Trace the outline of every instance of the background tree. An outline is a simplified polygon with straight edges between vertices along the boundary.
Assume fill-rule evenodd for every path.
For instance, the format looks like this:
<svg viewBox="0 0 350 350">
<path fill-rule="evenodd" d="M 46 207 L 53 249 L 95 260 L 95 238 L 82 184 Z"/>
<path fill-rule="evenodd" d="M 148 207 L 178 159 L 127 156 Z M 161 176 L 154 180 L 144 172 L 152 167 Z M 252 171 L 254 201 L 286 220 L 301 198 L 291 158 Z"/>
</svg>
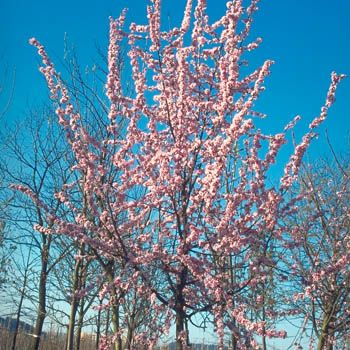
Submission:
<svg viewBox="0 0 350 350">
<path fill-rule="evenodd" d="M 33 113 L 25 126 L 19 127 L 11 132 L 8 137 L 4 137 L 6 141 L 3 147 L 1 170 L 4 175 L 4 183 L 8 186 L 14 183 L 29 189 L 33 192 L 40 202 L 44 203 L 56 213 L 60 210 L 61 204 L 54 196 L 55 191 L 64 184 L 71 173 L 65 157 L 66 151 L 61 137 L 62 133 L 55 127 L 56 123 L 50 122 L 50 110 L 43 114 L 49 119 L 43 119 L 40 115 Z M 45 319 L 47 313 L 46 306 L 49 275 L 57 262 L 64 257 L 65 252 L 61 255 L 57 253 L 58 242 L 62 239 L 59 235 L 51 236 L 35 231 L 34 226 L 38 223 L 47 225 L 51 227 L 52 223 L 38 202 L 33 202 L 17 191 L 10 206 L 11 211 L 9 223 L 12 233 L 8 240 L 17 244 L 31 246 L 31 251 L 40 258 L 37 262 L 38 274 L 36 283 L 31 285 L 33 293 L 37 293 L 36 297 L 32 294 L 33 300 L 37 300 L 37 317 L 33 339 L 33 349 L 38 349 Z M 60 215 L 66 215 L 62 211 Z"/>
<path fill-rule="evenodd" d="M 6 239 L 7 235 L 6 223 L 8 219 L 6 211 L 7 208 L 11 199 L 5 198 L 1 204 L 0 213 L 0 292 L 6 284 L 8 276 L 8 271 L 11 252 L 13 251 L 14 247 L 8 243 Z"/>
<path fill-rule="evenodd" d="M 349 268 L 350 260 L 349 252 L 350 232 L 349 209 L 350 197 L 350 172 L 348 155 L 339 160 L 336 156 L 332 160 L 326 159 L 321 159 L 313 165 L 305 164 L 299 182 L 304 198 L 300 210 L 291 223 L 292 232 L 298 244 L 292 246 L 291 252 L 293 258 L 291 268 L 293 277 L 292 282 L 295 289 L 297 287 L 296 302 L 293 306 L 306 318 L 307 324 L 311 326 L 310 337 L 317 340 L 317 350 L 333 350 L 336 344 L 345 346 L 349 335 L 350 315 L 350 272 Z"/>
<path fill-rule="evenodd" d="M 4 175 L 1 171 L 0 176 L 0 290 L 1 290 L 6 281 L 6 274 L 8 266 L 9 255 L 13 247 L 6 246 L 6 232 L 7 210 L 6 210 L 11 200 L 11 198 L 5 189 L 4 180 Z M 0 60 L 2 63 L 0 74 L 0 121 L 5 116 L 11 105 L 15 87 L 15 70 L 11 74 L 9 66 L 3 63 L 3 56 Z M 0 152 L 3 152 L 3 139 L 0 144 Z"/>
<path fill-rule="evenodd" d="M 16 350 L 16 343 L 19 330 L 20 321 L 23 315 L 24 303 L 25 299 L 28 298 L 28 290 L 31 278 L 30 276 L 34 269 L 35 259 L 34 261 L 31 253 L 32 245 L 29 245 L 29 249 L 24 253 L 22 250 L 21 256 L 22 260 L 20 264 L 16 260 L 12 261 L 15 268 L 13 272 L 12 281 L 13 285 L 12 286 L 11 291 L 15 290 L 19 296 L 19 297 L 15 319 L 15 328 L 13 333 L 13 337 L 11 346 L 11 350 Z M 13 299 L 11 303 L 12 307 L 15 303 Z M 18 258 L 18 254 L 16 254 L 16 258 Z M 14 284 L 16 287 L 12 288 Z M 20 273 L 23 276 L 19 276 Z M 14 278 L 15 275 L 18 278 Z"/>
</svg>

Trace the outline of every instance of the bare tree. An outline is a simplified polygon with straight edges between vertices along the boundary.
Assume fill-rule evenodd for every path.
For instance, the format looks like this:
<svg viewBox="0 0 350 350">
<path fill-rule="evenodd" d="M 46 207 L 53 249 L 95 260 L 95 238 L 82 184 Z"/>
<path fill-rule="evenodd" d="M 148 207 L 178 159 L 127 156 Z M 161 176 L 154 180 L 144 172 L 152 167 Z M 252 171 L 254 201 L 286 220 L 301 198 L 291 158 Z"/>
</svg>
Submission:
<svg viewBox="0 0 350 350">
<path fill-rule="evenodd" d="M 321 159 L 314 165 L 305 165 L 300 184 L 304 197 L 302 208 L 290 223 L 292 235 L 297 238 L 298 243 L 290 246 L 292 257 L 289 265 L 295 294 L 295 302 L 293 306 L 299 313 L 303 315 L 305 324 L 311 324 L 310 337 L 317 341 L 317 350 L 333 350 L 336 344 L 345 344 L 349 335 L 350 319 L 350 257 L 349 253 L 350 243 L 350 170 L 348 157 L 343 157 L 340 161 L 334 153 L 334 158 L 330 161 L 326 159 Z"/>
<path fill-rule="evenodd" d="M 14 198 L 10 205 L 11 211 L 10 223 L 12 234 L 10 239 L 14 244 L 32 245 L 33 254 L 38 254 L 39 259 L 37 271 L 37 316 L 33 338 L 32 349 L 38 349 L 45 319 L 47 313 L 46 306 L 48 278 L 50 273 L 56 264 L 63 258 L 66 253 L 58 254 L 56 248 L 61 240 L 61 236 L 53 236 L 33 229 L 35 224 L 46 224 L 52 229 L 53 224 L 48 214 L 39 203 L 44 203 L 53 213 L 61 210 L 61 204 L 53 195 L 70 174 L 65 145 L 59 132 L 54 123 L 50 119 L 51 110 L 37 113 L 32 113 L 31 118 L 16 129 L 9 132 L 3 147 L 3 152 L 1 168 L 7 185 L 25 186 L 36 198 L 36 202 L 29 201 L 19 192 L 14 192 Z"/>
<path fill-rule="evenodd" d="M 13 263 L 16 267 L 16 273 L 21 272 L 23 275 L 20 281 L 21 285 L 19 287 L 18 291 L 19 297 L 17 309 L 15 319 L 15 327 L 11 346 L 11 350 L 16 350 L 16 342 L 19 329 L 20 320 L 22 315 L 22 311 L 23 303 L 25 299 L 30 278 L 31 271 L 33 270 L 33 263 L 31 251 L 32 251 L 32 244 L 29 245 L 29 249 L 25 254 L 22 250 L 21 258 L 22 262 L 21 267 L 14 259 Z"/>
</svg>

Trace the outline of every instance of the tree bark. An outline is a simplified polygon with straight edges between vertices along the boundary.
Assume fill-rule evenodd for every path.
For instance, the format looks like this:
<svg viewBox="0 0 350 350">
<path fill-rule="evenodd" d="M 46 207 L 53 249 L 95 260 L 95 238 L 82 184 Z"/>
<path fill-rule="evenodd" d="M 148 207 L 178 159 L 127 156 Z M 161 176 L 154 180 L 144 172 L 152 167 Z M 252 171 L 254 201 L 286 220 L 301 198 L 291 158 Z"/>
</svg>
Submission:
<svg viewBox="0 0 350 350">
<path fill-rule="evenodd" d="M 237 340 L 234 334 L 231 335 L 232 350 L 237 350 Z"/>
<path fill-rule="evenodd" d="M 98 310 L 96 325 L 96 344 L 95 346 L 96 350 L 98 350 L 100 338 L 101 330 L 101 311 L 102 301 L 101 298 L 99 304 L 100 308 Z"/>
<path fill-rule="evenodd" d="M 264 324 L 263 328 L 263 332 L 262 341 L 263 350 L 267 350 L 266 335 L 266 328 Z M 262 309 L 263 315 L 263 321 L 266 321 L 266 317 L 265 300 L 265 290 L 263 290 L 263 305 Z"/>
<path fill-rule="evenodd" d="M 84 318 L 85 313 L 84 310 L 85 302 L 85 298 L 82 298 L 80 302 L 78 320 L 77 325 L 76 344 L 76 350 L 80 350 L 81 338 L 82 331 Z"/>
<path fill-rule="evenodd" d="M 109 333 L 110 323 L 110 310 L 108 307 L 107 311 L 106 320 L 105 332 L 105 336 L 107 337 Z"/>
<path fill-rule="evenodd" d="M 80 288 L 82 284 L 82 267 L 83 263 L 80 259 L 75 261 L 75 265 L 73 273 L 73 278 L 71 292 L 71 303 L 69 323 L 68 328 L 67 341 L 66 350 L 73 350 L 74 341 L 74 337 L 75 323 L 76 315 L 79 303 L 78 296 L 77 298 L 76 293 Z M 79 254 L 84 256 L 84 245 L 82 245 Z"/>
<path fill-rule="evenodd" d="M 39 349 L 44 321 L 46 317 L 46 293 L 48 269 L 48 265 L 49 245 L 51 243 L 46 241 L 46 236 L 43 236 L 43 242 L 44 242 L 42 250 L 41 259 L 41 269 L 39 285 L 39 295 L 37 316 L 35 328 L 33 336 L 33 340 L 31 348 L 33 350 L 37 350 Z"/>
<path fill-rule="evenodd" d="M 75 293 L 77 285 L 76 286 L 77 281 L 73 281 L 72 297 L 70 311 L 70 315 L 68 327 L 67 339 L 66 350 L 73 350 L 74 335 L 75 323 L 75 319 L 78 306 L 78 301 L 76 296 Z"/>
<path fill-rule="evenodd" d="M 323 321 L 321 330 L 320 335 L 318 341 L 317 350 L 332 350 L 333 348 L 333 346 L 329 339 L 330 337 L 330 324 L 331 316 L 326 314 Z"/>
<path fill-rule="evenodd" d="M 134 324 L 133 314 L 132 316 L 128 326 L 128 330 L 126 340 L 126 350 L 132 350 L 132 342 L 135 325 Z"/>
<path fill-rule="evenodd" d="M 183 312 L 182 312 L 179 310 L 177 310 L 176 313 L 176 350 L 183 350 L 183 343 L 180 338 L 181 337 L 181 333 L 184 331 L 184 319 Z"/>
<path fill-rule="evenodd" d="M 234 268 L 233 258 L 232 254 L 230 254 L 229 259 L 229 269 L 231 288 L 234 288 L 236 281 L 236 276 Z M 233 333 L 231 334 L 232 350 L 237 350 L 237 340 L 236 336 Z M 234 327 L 236 327 L 236 320 L 234 317 L 232 321 Z M 234 306 L 235 302 L 234 298 L 233 297 L 232 303 Z"/>
<path fill-rule="evenodd" d="M 24 273 L 22 291 L 21 289 L 21 294 L 17 311 L 16 320 L 16 324 L 14 333 L 11 346 L 11 350 L 15 350 L 16 346 L 16 342 L 18 333 L 19 325 L 22 309 L 23 302 L 24 300 L 25 292 L 27 285 L 28 276 L 29 268 L 29 264 L 31 253 L 31 245 L 29 249 L 25 270 Z"/>
<path fill-rule="evenodd" d="M 19 303 L 17 311 L 16 319 L 16 323 L 13 338 L 11 348 L 11 350 L 15 350 L 16 345 L 16 341 L 18 333 L 20 319 L 23 301 L 24 299 L 24 294 L 27 281 L 27 272 L 26 270 L 24 278 L 23 287 Z"/>
<path fill-rule="evenodd" d="M 180 275 L 180 280 L 176 287 L 176 301 L 175 305 L 176 317 L 176 350 L 184 350 L 184 345 L 183 347 L 184 342 L 182 339 L 183 332 L 186 331 L 185 322 L 186 324 L 186 315 L 184 310 L 185 302 L 183 294 L 183 290 L 185 286 L 187 275 L 187 269 L 188 268 L 184 267 Z M 189 344 L 188 334 L 186 334 L 185 345 L 188 346 Z"/>
<path fill-rule="evenodd" d="M 106 270 L 106 274 L 108 282 L 111 284 L 110 294 L 111 302 L 112 300 L 111 311 L 111 318 L 113 333 L 118 333 L 120 330 L 120 323 L 119 317 L 120 319 L 119 310 L 119 304 L 117 292 L 115 287 L 113 283 L 114 283 L 114 274 L 113 267 L 109 266 L 108 266 Z M 122 350 L 122 341 L 121 336 L 119 333 L 114 344 L 114 350 Z"/>
<path fill-rule="evenodd" d="M 113 332 L 116 333 L 120 331 L 119 314 L 119 305 L 115 299 L 114 301 L 111 308 L 112 314 L 112 322 Z M 122 341 L 121 336 L 119 333 L 115 342 L 114 346 L 114 350 L 122 350 Z M 113 290 L 115 289 L 113 288 L 112 288 Z"/>
</svg>

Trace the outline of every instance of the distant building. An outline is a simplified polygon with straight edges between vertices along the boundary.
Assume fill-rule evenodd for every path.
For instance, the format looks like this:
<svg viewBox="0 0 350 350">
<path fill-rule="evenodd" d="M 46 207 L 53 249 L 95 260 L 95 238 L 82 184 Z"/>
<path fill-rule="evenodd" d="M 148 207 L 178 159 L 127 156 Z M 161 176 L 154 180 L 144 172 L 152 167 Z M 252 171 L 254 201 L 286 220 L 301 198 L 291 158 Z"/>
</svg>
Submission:
<svg viewBox="0 0 350 350">
<path fill-rule="evenodd" d="M 16 319 L 8 317 L 0 317 L 0 327 L 9 330 L 10 332 L 14 332 L 16 328 L 17 323 Z M 18 328 L 28 333 L 33 333 L 34 331 L 34 327 L 25 322 L 21 321 L 19 321 L 19 326 Z"/>
</svg>

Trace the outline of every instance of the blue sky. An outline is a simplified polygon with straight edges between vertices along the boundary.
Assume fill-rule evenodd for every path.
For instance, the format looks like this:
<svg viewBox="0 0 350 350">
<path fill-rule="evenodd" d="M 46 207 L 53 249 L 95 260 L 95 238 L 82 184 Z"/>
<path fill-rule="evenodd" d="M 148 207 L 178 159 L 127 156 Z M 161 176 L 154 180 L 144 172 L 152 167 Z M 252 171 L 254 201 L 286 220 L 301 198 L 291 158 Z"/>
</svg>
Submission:
<svg viewBox="0 0 350 350">
<path fill-rule="evenodd" d="M 266 83 L 267 89 L 259 101 L 258 108 L 269 115 L 265 125 L 267 132 L 280 131 L 285 124 L 297 114 L 302 114 L 303 120 L 297 130 L 301 133 L 306 130 L 308 123 L 319 111 L 327 90 L 331 70 L 350 75 L 350 0 L 334 0 L 331 5 L 330 0 L 262 0 L 252 30 L 252 37 L 261 36 L 264 40 L 260 48 L 252 53 L 250 59 L 253 68 L 268 58 L 277 62 L 272 69 L 272 74 Z M 63 59 L 64 47 L 64 36 L 66 32 L 70 42 L 75 45 L 82 66 L 92 65 L 97 56 L 95 46 L 97 42 L 102 48 L 106 47 L 108 31 L 108 16 L 117 16 L 122 8 L 129 7 L 128 18 L 136 22 L 144 22 L 147 0 L 66 0 L 56 1 L 0 0 L 0 68 L 0 73 L 3 77 L 5 68 L 16 71 L 15 89 L 11 107 L 6 116 L 7 120 L 20 119 L 24 117 L 25 111 L 45 100 L 47 92 L 43 79 L 37 69 L 38 59 L 34 49 L 28 45 L 28 38 L 35 36 L 45 45 L 53 60 Z M 329 118 L 320 131 L 322 137 L 313 145 L 312 150 L 315 156 L 323 154 L 326 150 L 323 134 L 326 127 L 332 142 L 338 150 L 346 150 L 348 137 L 350 110 L 350 78 L 340 84 L 336 104 L 332 109 Z M 163 0 L 163 13 L 171 22 L 178 26 L 185 0 Z M 208 11 L 214 20 L 225 10 L 226 0 L 208 0 Z M 0 76 L 0 82 L 6 80 L 6 86 L 0 98 L 0 103 L 4 103 L 10 90 L 10 80 Z"/>
<path fill-rule="evenodd" d="M 267 89 L 258 102 L 258 109 L 269 115 L 265 122 L 264 132 L 278 132 L 298 113 L 304 118 L 297 128 L 297 137 L 306 131 L 308 123 L 317 115 L 325 99 L 332 70 L 350 75 L 350 0 L 295 0 L 261 0 L 260 11 L 256 14 L 251 37 L 261 36 L 264 40 L 260 48 L 252 53 L 250 57 L 252 69 L 268 58 L 277 62 L 272 68 L 272 74 L 266 82 Z M 44 44 L 54 61 L 62 59 L 64 54 L 64 37 L 66 32 L 70 42 L 75 45 L 82 66 L 93 64 L 96 56 L 95 43 L 99 44 L 102 48 L 106 47 L 108 31 L 108 16 L 118 16 L 122 8 L 129 7 L 128 18 L 134 22 L 145 22 L 146 0 L 62 0 L 58 1 L 42 0 L 0 0 L 0 82 L 5 81 L 4 91 L 0 97 L 0 111 L 10 92 L 10 79 L 4 79 L 4 70 L 17 71 L 12 102 L 9 110 L 0 122 L 19 120 L 24 117 L 26 110 L 37 105 L 46 100 L 47 90 L 41 74 L 37 70 L 38 60 L 36 52 L 28 43 L 28 39 L 34 36 Z M 350 92 L 350 77 L 341 83 L 337 93 L 337 100 L 330 113 L 329 118 L 320 130 L 320 139 L 312 145 L 311 154 L 314 159 L 328 151 L 324 137 L 324 129 L 328 130 L 330 139 L 337 151 L 345 151 L 349 146 Z M 185 0 L 163 0 L 163 13 L 174 25 L 178 25 L 181 18 Z M 208 0 L 208 13 L 215 21 L 225 10 L 225 0 Z"/>
</svg>

